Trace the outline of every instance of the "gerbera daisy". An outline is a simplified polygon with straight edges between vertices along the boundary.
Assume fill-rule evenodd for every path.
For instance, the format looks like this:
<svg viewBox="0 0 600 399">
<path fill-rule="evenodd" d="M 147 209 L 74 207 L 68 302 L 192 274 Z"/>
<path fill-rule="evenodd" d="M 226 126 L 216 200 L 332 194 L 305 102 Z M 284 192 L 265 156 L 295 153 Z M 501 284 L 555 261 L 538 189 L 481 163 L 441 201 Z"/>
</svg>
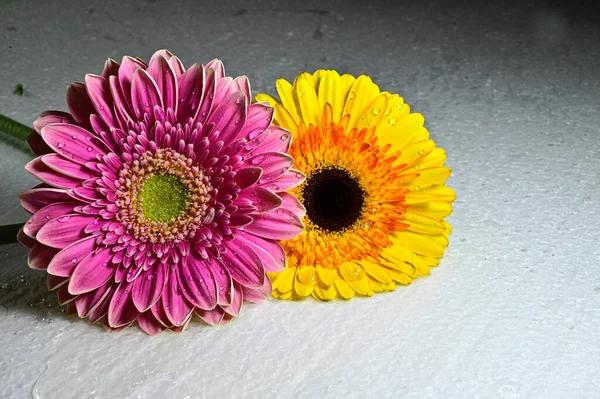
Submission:
<svg viewBox="0 0 600 399">
<path fill-rule="evenodd" d="M 60 302 L 92 322 L 103 320 L 112 329 L 124 328 L 136 321 L 150 335 L 169 329 L 182 331 L 194 313 L 210 324 L 225 323 L 240 312 L 243 299 L 256 302 L 271 294 L 271 285 L 264 272 L 284 269 L 284 252 L 276 240 L 293 238 L 302 231 L 303 226 L 286 194 L 274 194 L 301 183 L 303 176 L 291 168 L 294 159 L 287 153 L 291 138 L 288 132 L 271 124 L 274 110 L 266 104 L 250 104 L 250 87 L 246 77 L 225 78 L 223 64 L 217 59 L 204 66 L 196 64 L 186 70 L 178 58 L 163 49 L 154 54 L 148 65 L 138 59 L 124 57 L 121 64 L 108 60 L 101 76 L 87 75 L 84 83 L 74 83 L 67 90 L 69 113 L 47 111 L 34 123 L 35 129 L 28 141 L 38 157 L 25 167 L 43 183 L 21 195 L 22 206 L 33 215 L 23 228 L 20 241 L 31 247 L 28 260 L 31 268 L 47 270 L 49 289 L 57 289 Z"/>
<path fill-rule="evenodd" d="M 446 153 L 430 140 L 421 114 L 410 112 L 410 108 L 399 95 L 383 92 L 366 76 L 339 75 L 336 71 L 317 70 L 314 74 L 301 73 L 292 84 L 282 78 L 275 83 L 280 99 L 260 93 L 256 100 L 269 102 L 275 109 L 275 123 L 291 131 L 294 138 L 290 153 L 295 159 L 295 167 L 307 176 L 304 183 L 289 191 L 300 199 L 295 211 L 298 216 L 304 216 L 305 230 L 299 237 L 284 241 L 283 245 L 287 255 L 286 271 L 271 274 L 274 296 L 281 299 L 300 299 L 310 295 L 321 300 L 331 300 L 337 297 L 349 299 L 357 294 L 365 296 L 393 290 L 397 284 L 409 284 L 418 276 L 429 275 L 431 266 L 437 266 L 448 244 L 450 225 L 443 220 L 451 213 L 455 192 L 444 184 L 451 170 L 443 165 Z"/>
</svg>

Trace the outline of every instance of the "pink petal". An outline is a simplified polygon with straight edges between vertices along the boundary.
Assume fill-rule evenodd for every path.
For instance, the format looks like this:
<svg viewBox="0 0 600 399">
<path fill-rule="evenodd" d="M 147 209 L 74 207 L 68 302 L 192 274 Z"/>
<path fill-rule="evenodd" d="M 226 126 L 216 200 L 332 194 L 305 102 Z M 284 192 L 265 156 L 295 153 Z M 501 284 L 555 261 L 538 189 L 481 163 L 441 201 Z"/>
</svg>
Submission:
<svg viewBox="0 0 600 399">
<path fill-rule="evenodd" d="M 33 238 L 35 238 L 37 233 L 42 226 L 53 219 L 72 213 L 74 208 L 81 204 L 73 201 L 74 202 L 60 202 L 51 204 L 43 208 L 34 214 L 25 224 L 23 228 L 24 233 Z"/>
<path fill-rule="evenodd" d="M 120 64 L 114 60 L 109 58 L 105 63 L 104 68 L 102 72 L 102 77 L 106 78 L 107 79 L 111 76 L 117 75 L 118 73 L 119 68 Z"/>
<path fill-rule="evenodd" d="M 250 216 L 246 214 L 237 213 L 232 215 L 231 215 L 229 219 L 229 227 L 239 229 L 252 223 L 254 219 Z"/>
<path fill-rule="evenodd" d="M 41 158 L 42 162 L 50 168 L 57 172 L 61 173 L 63 175 L 83 180 L 90 179 L 99 175 L 86 167 L 77 163 L 68 160 L 58 155 L 53 153 L 54 154 L 47 154 Z"/>
<path fill-rule="evenodd" d="M 225 98 L 222 102 L 218 103 L 215 101 L 218 105 L 212 114 L 208 118 L 207 124 L 214 123 L 213 131 L 220 131 L 219 140 L 228 143 L 234 139 L 242 128 L 245 122 L 247 106 L 247 101 L 243 94 L 244 93 L 236 92 Z"/>
<path fill-rule="evenodd" d="M 167 317 L 173 325 L 178 326 L 182 325 L 187 317 L 189 316 L 193 309 L 193 306 L 187 300 L 181 291 L 180 284 L 178 281 L 175 269 L 171 269 L 169 276 L 162 295 L 163 306 Z"/>
<path fill-rule="evenodd" d="M 155 51 L 151 57 L 149 63 L 149 70 L 155 62 L 156 62 L 159 57 L 164 57 L 167 61 L 173 57 L 173 53 L 166 49 L 162 49 Z"/>
<path fill-rule="evenodd" d="M 178 78 L 179 98 L 179 102 L 177 108 L 177 121 L 187 121 L 188 118 L 195 118 L 202 102 L 203 90 L 205 79 L 205 73 L 204 68 L 197 64 L 195 64 Z"/>
<path fill-rule="evenodd" d="M 33 248 L 38 242 L 34 239 L 26 235 L 23 230 L 23 227 L 21 227 L 18 232 L 17 235 L 17 241 L 23 245 L 28 248 Z"/>
<path fill-rule="evenodd" d="M 234 180 L 237 185 L 242 189 L 250 186 L 254 184 L 259 180 L 263 173 L 262 169 L 258 167 L 251 167 L 247 168 L 241 169 L 236 172 Z"/>
<path fill-rule="evenodd" d="M 139 68 L 146 69 L 146 66 L 140 61 L 131 57 L 125 56 L 122 60 L 121 65 L 118 72 L 118 76 L 119 84 L 123 93 L 126 95 L 125 99 L 128 106 L 131 107 L 131 101 L 130 97 L 132 80 L 134 72 Z"/>
<path fill-rule="evenodd" d="M 178 78 L 185 72 L 185 69 L 181 61 L 178 57 L 174 56 L 173 56 L 169 59 L 168 60 L 171 67 L 175 73 L 175 77 Z"/>
<path fill-rule="evenodd" d="M 26 171 L 27 171 L 40 180 L 48 184 L 56 187 L 65 189 L 74 188 L 80 186 L 82 182 L 82 180 L 63 175 L 50 168 L 42 162 L 42 155 L 29 162 L 25 167 Z"/>
<path fill-rule="evenodd" d="M 225 314 L 225 312 L 219 307 L 214 308 L 216 309 L 208 310 L 196 309 L 195 312 L 202 320 L 210 325 L 216 326 L 216 325 L 220 324 Z"/>
<path fill-rule="evenodd" d="M 159 88 L 150 75 L 144 69 L 137 69 L 133 76 L 131 93 L 132 105 L 135 115 L 138 120 L 142 120 L 145 113 L 146 114 L 153 115 L 153 110 L 156 105 L 162 108 L 162 101 L 159 92 Z"/>
<path fill-rule="evenodd" d="M 251 139 L 256 137 L 263 132 L 270 126 L 273 119 L 274 109 L 267 104 L 269 103 L 256 103 L 248 106 L 247 118 L 244 125 L 236 139 L 241 137 Z"/>
<path fill-rule="evenodd" d="M 38 241 L 46 245 L 56 248 L 64 248 L 81 239 L 86 237 L 84 230 L 87 225 L 95 220 L 95 217 L 87 215 L 75 214 L 71 214 L 69 215 L 61 216 L 46 223 L 38 232 L 36 236 Z"/>
<path fill-rule="evenodd" d="M 213 69 L 209 69 L 205 68 L 205 81 L 203 89 L 203 99 L 199 110 L 196 116 L 196 121 L 200 122 L 204 125 L 214 103 L 214 96 L 216 88 L 215 72 Z"/>
<path fill-rule="evenodd" d="M 253 206 L 257 208 L 256 214 L 270 212 L 280 207 L 283 203 L 281 198 L 276 194 L 262 187 L 252 186 L 241 191 L 238 196 L 234 205 L 238 202 L 242 202 L 246 200 L 251 201 Z"/>
<path fill-rule="evenodd" d="M 156 335 L 162 333 L 167 328 L 161 324 L 154 316 L 151 311 L 148 310 L 140 315 L 137 320 L 138 324 L 142 330 L 144 330 L 147 334 L 152 335 Z"/>
<path fill-rule="evenodd" d="M 66 202 L 74 200 L 64 191 L 66 190 L 51 188 L 35 188 L 26 191 L 19 196 L 21 204 L 29 213 L 34 213 L 48 205 L 57 202 Z"/>
<path fill-rule="evenodd" d="M 164 56 L 159 55 L 152 59 L 151 60 L 147 71 L 156 83 L 157 84 L 162 101 L 164 109 L 172 109 L 176 114 L 178 99 L 178 90 L 177 79 L 173 70 Z"/>
<path fill-rule="evenodd" d="M 278 272 L 285 269 L 285 261 L 286 255 L 280 243 L 275 240 L 264 239 L 241 231 L 236 234 L 236 240 L 241 240 L 252 248 L 260 258 L 266 271 L 273 272 Z"/>
<path fill-rule="evenodd" d="M 112 285 L 106 284 L 101 286 L 97 289 L 84 294 L 80 295 L 75 299 L 75 303 L 78 315 L 82 318 L 88 317 L 91 312 L 95 310 L 96 307 L 100 305 L 105 298 L 112 292 Z"/>
<path fill-rule="evenodd" d="M 67 283 L 68 283 L 69 279 L 70 278 L 59 277 L 48 274 L 47 277 L 47 286 L 49 290 L 54 290 Z"/>
<path fill-rule="evenodd" d="M 243 229 L 247 232 L 261 237 L 278 240 L 285 239 L 290 239 L 297 236 L 302 232 L 304 228 L 303 224 L 298 217 L 288 210 L 280 208 L 276 211 L 264 214 L 259 214 L 254 216 L 254 222 Z"/>
<path fill-rule="evenodd" d="M 115 270 L 115 265 L 111 262 L 113 254 L 108 247 L 97 252 L 93 252 L 81 260 L 74 270 L 69 283 L 69 292 L 74 295 L 81 294 L 94 290 L 107 283 L 113 277 Z"/>
<path fill-rule="evenodd" d="M 257 289 L 253 289 L 246 287 L 242 287 L 243 291 L 244 299 L 249 302 L 256 303 L 261 302 L 266 299 L 271 295 L 272 289 L 271 283 L 270 279 L 266 278 L 264 284 L 261 288 Z"/>
<path fill-rule="evenodd" d="M 245 95 L 240 91 L 239 87 L 235 81 L 230 77 L 224 77 L 216 81 L 214 104 L 219 104 L 224 101 L 224 99 L 233 94 L 238 93 L 245 98 Z"/>
<path fill-rule="evenodd" d="M 214 277 L 218 291 L 218 296 L 217 305 L 228 305 L 232 303 L 233 297 L 233 282 L 229 272 L 223 264 L 217 260 L 212 261 L 207 263 Z"/>
<path fill-rule="evenodd" d="M 288 154 L 276 152 L 266 152 L 268 153 L 258 154 L 243 162 L 249 166 L 259 167 L 263 169 L 263 174 L 259 180 L 259 184 L 265 184 L 274 180 L 280 177 L 291 168 L 295 160 Z"/>
<path fill-rule="evenodd" d="M 66 158 L 83 165 L 87 162 L 96 160 L 97 154 L 106 155 L 109 151 L 108 147 L 99 139 L 91 133 L 80 127 L 68 124 L 51 124 L 42 129 L 42 136 L 48 145 L 54 150 Z"/>
<path fill-rule="evenodd" d="M 59 304 L 62 305 L 69 303 L 74 300 L 76 296 L 70 294 L 68 291 L 67 285 L 61 285 L 57 290 L 57 295 Z"/>
<path fill-rule="evenodd" d="M 94 323 L 100 320 L 107 315 L 111 301 L 112 301 L 117 285 L 113 283 L 111 284 L 106 284 L 110 287 L 107 290 L 107 294 L 102 298 L 98 302 L 93 308 L 90 312 L 88 316 L 87 316 L 90 322 Z"/>
<path fill-rule="evenodd" d="M 165 267 L 163 263 L 146 271 L 136 278 L 133 285 L 132 297 L 135 307 L 141 312 L 146 312 L 160 297 L 163 291 L 166 279 L 165 274 Z"/>
<path fill-rule="evenodd" d="M 97 113 L 92 102 L 89 97 L 85 84 L 79 82 L 75 82 L 70 85 L 67 90 L 67 103 L 70 113 L 77 122 L 80 125 L 85 128 L 90 128 L 90 115 Z M 62 123 L 66 123 L 63 120 Z"/>
<path fill-rule="evenodd" d="M 247 77 L 248 76 L 240 76 L 236 78 L 235 77 L 234 81 L 238 86 L 240 91 L 244 94 L 246 98 L 247 104 L 250 104 L 252 99 L 251 96 L 251 90 L 249 81 Z"/>
<path fill-rule="evenodd" d="M 175 332 L 176 333 L 181 333 L 186 329 L 190 322 L 191 321 L 193 312 L 185 319 L 185 321 L 179 326 L 175 326 L 171 327 L 171 331 Z"/>
<path fill-rule="evenodd" d="M 28 264 L 31 269 L 40 270 L 45 270 L 52 259 L 58 252 L 59 250 L 54 248 L 48 247 L 40 243 L 36 243 L 30 251 L 28 255 Z"/>
<path fill-rule="evenodd" d="M 214 59 L 212 60 L 206 64 L 205 68 L 208 69 L 213 69 L 215 74 L 215 78 L 217 81 L 223 78 L 225 75 L 224 65 L 220 59 Z"/>
<path fill-rule="evenodd" d="M 38 132 L 32 131 L 28 136 L 26 140 L 33 153 L 38 156 L 48 154 L 53 152 L 51 148 L 46 144 Z"/>
<path fill-rule="evenodd" d="M 173 325 L 168 318 L 165 311 L 162 300 L 158 300 L 150 309 L 153 315 L 159 323 L 166 327 L 172 327 Z"/>
<path fill-rule="evenodd" d="M 268 135 L 265 140 L 261 143 L 255 151 L 256 153 L 261 152 L 278 152 L 287 153 L 291 145 L 292 137 L 289 131 L 280 127 L 276 126 L 271 126 L 268 130 Z"/>
<path fill-rule="evenodd" d="M 255 253 L 253 249 L 240 240 L 235 239 L 224 243 L 228 251 L 222 253 L 221 260 L 230 273 L 232 279 L 243 285 L 251 287 L 259 287 L 263 285 L 265 277 L 264 268 L 259 256 Z"/>
<path fill-rule="evenodd" d="M 211 309 L 215 307 L 218 299 L 217 288 L 215 279 L 211 274 L 211 270 L 208 264 L 217 261 L 213 259 L 209 259 L 205 260 L 196 254 L 196 251 L 192 251 L 188 257 L 186 264 L 178 266 L 178 277 L 180 286 L 186 298 L 195 306 L 202 309 Z"/>
<path fill-rule="evenodd" d="M 131 293 L 132 289 L 132 283 L 122 282 L 117 288 L 110 302 L 108 310 L 108 325 L 113 328 L 116 328 L 129 325 L 131 323 L 141 314 L 134 306 Z"/>
<path fill-rule="evenodd" d="M 133 112 L 130 105 L 131 100 L 130 97 L 130 92 L 127 93 L 127 98 L 126 98 L 121 86 L 119 82 L 119 78 L 115 76 L 111 76 L 109 80 L 109 84 L 114 103 L 115 113 L 120 123 L 122 129 L 126 129 L 129 121 L 133 122 Z"/>
<path fill-rule="evenodd" d="M 242 286 L 238 283 L 234 281 L 233 294 L 233 300 L 231 305 L 225 306 L 220 307 L 227 313 L 233 316 L 238 316 L 241 310 L 244 298 L 243 295 Z"/>
<path fill-rule="evenodd" d="M 282 192 L 277 194 L 279 195 L 283 201 L 281 208 L 286 209 L 290 211 L 294 214 L 301 220 L 306 214 L 306 210 L 302 203 L 293 195 L 286 192 Z"/>
<path fill-rule="evenodd" d="M 60 111 L 46 111 L 39 115 L 41 116 L 33 123 L 34 128 L 37 133 L 41 133 L 41 131 L 46 125 L 58 123 L 65 123 L 76 124 L 75 119 L 68 113 Z"/>
<path fill-rule="evenodd" d="M 113 100 L 110 89 L 109 82 L 106 78 L 97 75 L 87 74 L 85 78 L 86 88 L 90 99 L 94 105 L 97 114 L 110 126 L 116 126 L 116 120 L 112 110 L 113 110 Z"/>
<path fill-rule="evenodd" d="M 290 169 L 282 175 L 276 179 L 261 185 L 268 189 L 275 191 L 286 191 L 291 189 L 301 184 L 305 180 L 305 176 L 299 171 L 294 169 Z"/>
</svg>

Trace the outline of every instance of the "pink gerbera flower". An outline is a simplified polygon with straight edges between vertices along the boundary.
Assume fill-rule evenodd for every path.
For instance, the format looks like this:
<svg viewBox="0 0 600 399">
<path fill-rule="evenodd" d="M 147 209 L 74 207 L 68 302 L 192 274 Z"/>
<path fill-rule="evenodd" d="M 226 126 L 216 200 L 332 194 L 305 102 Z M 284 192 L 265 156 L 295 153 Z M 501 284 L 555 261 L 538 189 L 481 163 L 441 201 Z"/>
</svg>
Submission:
<svg viewBox="0 0 600 399">
<path fill-rule="evenodd" d="M 33 214 L 22 230 L 21 241 L 31 248 L 28 261 L 31 268 L 47 270 L 49 288 L 58 290 L 59 301 L 83 318 L 96 322 L 101 319 L 112 329 L 124 328 L 136 321 L 150 335 L 168 329 L 183 331 L 194 313 L 210 324 L 226 323 L 239 313 L 244 299 L 255 303 L 267 297 L 272 289 L 264 271 L 283 270 L 285 254 L 277 240 L 294 238 L 302 231 L 303 208 L 294 197 L 283 192 L 301 183 L 304 176 L 292 168 L 293 160 L 287 153 L 291 138 L 286 130 L 271 125 L 274 109 L 263 103 L 250 105 L 250 87 L 246 77 L 225 78 L 223 65 L 219 60 L 185 69 L 179 59 L 165 49 L 154 54 L 148 66 L 141 60 L 124 57 L 120 65 L 112 60 L 107 61 L 102 76 L 87 75 L 84 83 L 74 83 L 67 90 L 69 113 L 47 111 L 34 123 L 35 131 L 28 140 L 37 157 L 25 168 L 44 183 L 20 195 L 23 207 Z"/>
</svg>

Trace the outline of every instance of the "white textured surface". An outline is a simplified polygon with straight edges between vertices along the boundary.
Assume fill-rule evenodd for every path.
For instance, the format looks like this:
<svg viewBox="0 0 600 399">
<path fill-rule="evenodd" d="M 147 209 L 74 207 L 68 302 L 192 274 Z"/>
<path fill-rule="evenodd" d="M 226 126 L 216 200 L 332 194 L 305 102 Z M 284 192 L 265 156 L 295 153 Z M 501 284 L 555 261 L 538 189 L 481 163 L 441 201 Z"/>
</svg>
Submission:
<svg viewBox="0 0 600 399">
<path fill-rule="evenodd" d="M 102 6 L 73 1 L 0 2 L 0 112 L 30 124 L 42 109 L 65 109 L 65 86 L 88 72 L 100 72 L 105 58 L 130 54 L 148 59 L 155 49 L 168 47 L 187 64 L 222 57 L 229 74 L 248 74 L 255 90 L 272 90 L 275 78 L 325 66 L 354 74 L 369 73 L 382 88 L 401 93 L 417 112 L 423 112 L 433 137 L 447 151 L 454 174 L 449 183 L 459 193 L 451 221 L 454 231 L 446 258 L 430 277 L 373 298 L 323 304 L 311 300 L 298 303 L 273 301 L 245 308 L 241 317 L 224 328 L 210 328 L 195 321 L 184 334 L 149 337 L 136 328 L 113 334 L 61 313 L 52 294 L 45 291 L 45 274 L 26 269 L 26 250 L 17 245 L 0 246 L 0 398 L 160 398 L 232 397 L 581 398 L 600 397 L 600 233 L 600 139 L 600 35 L 596 14 L 584 4 L 566 6 L 564 12 L 536 1 L 536 6 L 486 4 L 483 8 L 420 2 L 369 7 L 326 1 L 301 4 L 248 1 L 244 4 L 149 1 L 127 6 L 113 0 Z M 27 215 L 19 206 L 15 195 L 35 183 L 22 169 L 28 158 L 2 141 L 0 145 L 0 224 L 24 221 Z M 25 86 L 25 97 L 11 94 L 17 82 Z"/>
</svg>

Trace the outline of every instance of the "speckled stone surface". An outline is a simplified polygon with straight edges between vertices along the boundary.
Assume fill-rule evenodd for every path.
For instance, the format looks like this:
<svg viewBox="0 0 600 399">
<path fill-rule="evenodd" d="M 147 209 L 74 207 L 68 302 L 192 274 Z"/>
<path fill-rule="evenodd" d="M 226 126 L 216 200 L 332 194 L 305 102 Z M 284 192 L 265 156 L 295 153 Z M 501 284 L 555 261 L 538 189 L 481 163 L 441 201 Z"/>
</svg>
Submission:
<svg viewBox="0 0 600 399">
<path fill-rule="evenodd" d="M 597 226 L 600 219 L 600 36 L 598 15 L 589 2 L 572 3 L 470 2 L 469 6 L 448 2 L 348 2 L 324 0 L 306 3 L 251 1 L 241 3 L 194 1 L 83 2 L 71 1 L 0 1 L 0 112 L 29 124 L 45 109 L 66 109 L 65 90 L 69 82 L 82 79 L 86 72 L 100 72 L 105 58 L 132 55 L 148 59 L 155 49 L 169 48 L 188 65 L 221 57 L 229 75 L 248 74 L 255 92 L 274 89 L 274 79 L 324 67 L 355 74 L 368 73 L 385 90 L 402 94 L 414 111 L 423 113 L 433 138 L 448 152 L 448 163 L 455 171 L 448 183 L 459 193 L 451 220 L 454 230 L 446 257 L 430 276 L 386 295 L 333 303 L 271 301 L 247 307 L 230 326 L 215 329 L 194 321 L 183 335 L 167 334 L 149 338 L 136 327 L 114 334 L 62 313 L 53 294 L 46 292 L 44 273 L 27 269 L 25 249 L 16 244 L 0 246 L 0 398 L 342 398 L 596 398 L 600 396 L 600 234 Z M 22 168 L 31 156 L 15 150 L 19 143 L 0 142 L 0 224 L 15 223 L 27 219 L 15 196 L 36 183 Z M 22 98 L 12 93 L 18 82 L 25 88 Z"/>
</svg>

